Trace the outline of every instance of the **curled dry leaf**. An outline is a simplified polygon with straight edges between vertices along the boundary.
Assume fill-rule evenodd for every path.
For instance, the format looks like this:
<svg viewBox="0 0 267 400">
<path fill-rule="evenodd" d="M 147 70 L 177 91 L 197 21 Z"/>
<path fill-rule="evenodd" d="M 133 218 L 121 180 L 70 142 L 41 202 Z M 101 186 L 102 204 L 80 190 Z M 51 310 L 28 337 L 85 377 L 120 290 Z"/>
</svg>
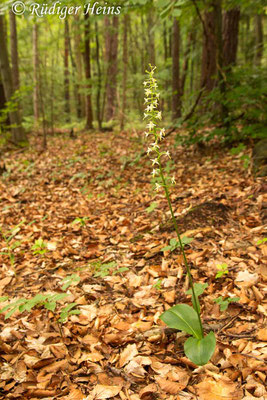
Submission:
<svg viewBox="0 0 267 400">
<path fill-rule="evenodd" d="M 164 378 L 160 377 L 156 377 L 155 379 L 161 389 L 167 393 L 172 394 L 174 395 L 179 393 L 184 387 L 184 385 L 177 382 L 174 382 Z"/>
</svg>

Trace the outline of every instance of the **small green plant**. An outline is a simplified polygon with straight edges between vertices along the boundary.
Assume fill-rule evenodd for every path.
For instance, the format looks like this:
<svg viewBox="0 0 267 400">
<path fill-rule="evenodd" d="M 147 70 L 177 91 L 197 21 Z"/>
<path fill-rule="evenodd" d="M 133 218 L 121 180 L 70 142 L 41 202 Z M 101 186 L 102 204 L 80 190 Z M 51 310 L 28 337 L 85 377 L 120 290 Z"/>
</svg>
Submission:
<svg viewBox="0 0 267 400">
<path fill-rule="evenodd" d="M 47 251 L 47 245 L 45 241 L 41 238 L 38 239 L 37 238 L 31 248 L 31 251 L 32 249 L 34 255 L 38 254 L 41 255 L 45 254 Z"/>
<path fill-rule="evenodd" d="M 175 183 L 174 177 L 170 178 L 162 164 L 162 158 L 166 157 L 170 158 L 170 152 L 160 150 L 160 143 L 163 139 L 165 134 L 165 130 L 158 127 L 158 121 L 162 118 L 161 113 L 158 109 L 160 95 L 157 90 L 157 83 L 154 74 L 155 67 L 150 66 L 150 71 L 147 71 L 148 75 L 148 79 L 144 82 L 145 90 L 145 105 L 146 107 L 144 117 L 148 119 L 147 130 L 145 133 L 146 137 L 152 137 L 153 142 L 148 146 L 147 154 L 153 153 L 152 164 L 153 166 L 152 177 L 160 178 L 155 182 L 155 188 L 158 192 L 163 187 L 171 215 L 174 228 L 176 232 L 177 238 L 170 243 L 168 250 L 175 249 L 179 246 L 182 253 L 190 288 L 190 293 L 192 297 L 193 308 L 186 304 L 178 304 L 165 311 L 159 318 L 172 328 L 184 331 L 191 335 L 186 341 L 184 345 L 184 350 L 187 357 L 193 362 L 198 365 L 203 365 L 207 363 L 214 352 L 216 345 L 216 339 L 213 331 L 211 331 L 205 337 L 201 317 L 198 296 L 203 293 L 205 285 L 198 284 L 194 285 L 190 267 L 184 249 L 184 243 L 179 233 L 178 226 L 173 210 L 170 198 L 169 189 L 170 185 Z"/>
<path fill-rule="evenodd" d="M 149 207 L 146 208 L 146 212 L 149 213 L 153 212 L 158 206 L 158 203 L 156 202 L 152 202 Z"/>
<path fill-rule="evenodd" d="M 86 226 L 86 221 L 90 218 L 86 217 L 79 217 L 75 218 L 72 222 L 72 224 L 80 224 L 81 228 L 82 227 Z"/>
<path fill-rule="evenodd" d="M 160 279 L 156 280 L 158 281 L 153 285 L 153 289 L 154 288 L 159 291 L 161 290 L 162 280 Z"/>
<path fill-rule="evenodd" d="M 80 277 L 76 274 L 72 274 L 72 275 L 65 277 L 62 281 L 62 290 L 64 291 L 68 289 L 73 283 L 80 282 Z"/>
<path fill-rule="evenodd" d="M 13 228 L 7 231 L 4 231 L 2 227 L 0 227 L 0 234 L 6 245 L 6 248 L 4 248 L 4 251 L 0 252 L 0 255 L 7 255 L 9 258 L 11 266 L 13 267 L 15 263 L 15 256 L 14 252 L 16 248 L 17 248 L 21 245 L 21 241 L 13 241 L 13 240 L 20 230 L 21 225 L 25 224 L 25 220 L 23 220 Z"/>
<path fill-rule="evenodd" d="M 31 299 L 20 298 L 15 301 L 8 304 L 1 309 L 0 308 L 0 313 L 8 312 L 5 315 L 5 320 L 9 318 L 18 310 L 21 314 L 25 311 L 29 312 L 35 307 L 43 307 L 50 311 L 54 313 L 57 306 L 57 302 L 67 297 L 69 295 L 66 293 L 44 294 L 39 293 Z M 78 310 L 73 310 L 77 303 L 70 303 L 59 312 L 59 317 L 58 321 L 62 323 L 66 322 L 69 315 L 78 314 L 81 312 Z M 0 302 L 8 301 L 8 297 L 1 297 Z"/>
<path fill-rule="evenodd" d="M 228 269 L 228 265 L 225 263 L 221 263 L 223 264 L 218 264 L 217 267 L 218 272 L 217 273 L 215 277 L 217 279 L 222 277 L 226 275 L 228 275 L 229 271 Z"/>
<path fill-rule="evenodd" d="M 111 269 L 117 266 L 117 263 L 114 261 L 107 263 L 102 264 L 100 261 L 96 261 L 98 262 L 93 263 L 94 273 L 94 277 L 100 277 L 102 278 L 111 274 Z"/>
<path fill-rule="evenodd" d="M 170 243 L 169 246 L 167 246 L 161 249 L 161 251 L 171 251 L 171 252 L 175 250 L 180 247 L 181 247 L 179 240 L 178 242 L 175 238 L 171 238 L 173 239 L 170 239 Z M 182 238 L 181 236 L 181 241 L 183 246 L 184 246 L 191 243 L 193 240 L 193 238 L 189 238 L 185 236 L 183 236 Z"/>
<path fill-rule="evenodd" d="M 261 239 L 257 241 L 257 245 L 260 245 L 266 242 L 267 242 L 267 238 L 262 238 L 264 239 Z"/>
<path fill-rule="evenodd" d="M 241 142 L 238 146 L 230 149 L 230 153 L 233 155 L 238 155 L 246 149 L 246 146 L 242 143 Z"/>
<path fill-rule="evenodd" d="M 224 311 L 228 309 L 229 304 L 233 302 L 237 302 L 241 299 L 238 297 L 228 297 L 224 298 L 221 296 L 216 299 L 214 299 L 214 302 L 218 304 L 220 307 L 220 311 Z"/>
</svg>

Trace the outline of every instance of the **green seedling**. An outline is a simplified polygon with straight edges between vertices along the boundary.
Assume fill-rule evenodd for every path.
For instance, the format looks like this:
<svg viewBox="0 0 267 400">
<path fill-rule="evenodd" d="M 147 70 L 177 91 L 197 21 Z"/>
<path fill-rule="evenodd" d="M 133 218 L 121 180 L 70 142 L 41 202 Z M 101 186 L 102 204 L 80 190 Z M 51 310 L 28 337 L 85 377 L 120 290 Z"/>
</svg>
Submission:
<svg viewBox="0 0 267 400">
<path fill-rule="evenodd" d="M 257 241 L 257 245 L 260 245 L 266 242 L 267 242 L 267 238 L 262 238 L 264 239 L 261 239 Z"/>
<path fill-rule="evenodd" d="M 222 277 L 226 275 L 228 275 L 229 271 L 228 269 L 228 265 L 225 263 L 221 263 L 223 264 L 218 264 L 217 267 L 218 272 L 217 273 L 215 277 L 217 279 Z"/>
<path fill-rule="evenodd" d="M 99 262 L 94 263 L 94 277 L 100 277 L 102 278 L 111 274 L 111 269 L 115 268 L 117 265 L 118 264 L 114 261 L 111 261 L 113 262 L 102 264 L 99 260 Z"/>
<path fill-rule="evenodd" d="M 171 251 L 171 252 L 175 250 L 180 247 L 181 247 L 181 245 L 179 241 L 176 240 L 178 239 L 172 238 L 169 243 L 170 243 L 169 246 L 167 246 L 161 249 L 161 251 Z M 184 246 L 191 243 L 193 240 L 193 238 L 189 238 L 185 236 L 181 237 L 181 242 L 183 246 Z"/>
<path fill-rule="evenodd" d="M 154 288 L 159 291 L 161 290 L 162 280 L 160 279 L 156 280 L 158 281 L 153 285 L 153 289 Z"/>
<path fill-rule="evenodd" d="M 43 294 L 40 293 L 30 299 L 20 298 L 13 302 L 12 302 L 0 309 L 0 313 L 5 313 L 5 320 L 11 317 L 14 313 L 18 311 L 18 312 L 22 313 L 26 311 L 30 312 L 34 307 L 43 307 L 48 310 L 54 313 L 57 306 L 57 302 L 67 297 L 68 295 L 67 293 Z M 62 323 L 66 322 L 69 315 L 78 314 L 81 312 L 78 310 L 73 310 L 77 303 L 72 303 L 64 307 L 60 312 L 58 321 Z M 9 298 L 5 297 L 0 298 L 0 302 L 6 301 Z"/>
<path fill-rule="evenodd" d="M 168 250 L 173 251 L 179 247 L 181 250 L 189 282 L 190 289 L 189 293 L 192 297 L 193 308 L 186 304 L 178 304 L 164 312 L 159 318 L 172 328 L 184 331 L 190 335 L 184 345 L 184 350 L 187 357 L 193 362 L 198 365 L 204 365 L 209 361 L 214 352 L 216 345 L 216 341 L 214 332 L 210 332 L 205 337 L 201 317 L 198 296 L 203 293 L 205 285 L 194 285 L 190 267 L 184 250 L 184 246 L 192 241 L 192 239 L 183 237 L 179 234 L 178 225 L 172 207 L 169 190 L 171 184 L 175 184 L 175 178 L 164 175 L 169 172 L 163 169 L 162 158 L 170 157 L 169 151 L 161 151 L 160 146 L 160 142 L 164 139 L 165 133 L 165 129 L 161 129 L 158 124 L 162 117 L 161 113 L 158 109 L 160 95 L 157 90 L 157 83 L 154 74 L 155 67 L 150 66 L 150 71 L 147 71 L 148 75 L 148 79 L 144 82 L 145 90 L 145 112 L 144 117 L 149 121 L 145 135 L 152 139 L 147 151 L 148 155 L 152 154 L 151 160 L 153 165 L 152 178 L 158 178 L 154 183 L 156 191 L 163 189 L 167 200 L 173 224 L 178 239 L 171 239 L 170 245 L 161 250 Z"/>
<path fill-rule="evenodd" d="M 4 251 L 0 252 L 0 255 L 7 255 L 9 258 L 11 266 L 13 267 L 15 263 L 15 256 L 14 252 L 16 248 L 17 248 L 21 245 L 21 241 L 13 241 L 13 240 L 20 230 L 22 225 L 26 222 L 23 220 L 13 228 L 7 231 L 4 231 L 1 226 L 0 229 L 0 234 L 6 245 L 6 247 Z"/>
<path fill-rule="evenodd" d="M 33 245 L 32 244 L 31 250 L 32 250 L 34 255 L 38 254 L 41 255 L 45 254 L 47 251 L 47 245 L 45 241 L 41 238 L 40 238 L 36 240 L 35 241 Z"/>
<path fill-rule="evenodd" d="M 238 297 L 230 297 L 224 298 L 221 296 L 216 299 L 214 299 L 214 302 L 218 304 L 220 307 L 220 311 L 224 311 L 228 309 L 229 304 L 233 302 L 237 302 L 241 299 Z"/>
<path fill-rule="evenodd" d="M 149 213 L 153 212 L 158 206 L 158 203 L 156 202 L 152 202 L 149 207 L 146 208 L 146 212 Z"/>
<path fill-rule="evenodd" d="M 81 228 L 82 227 L 86 226 L 86 221 L 90 218 L 86 217 L 79 217 L 75 218 L 72 222 L 72 224 L 80 224 Z"/>
<path fill-rule="evenodd" d="M 62 290 L 64 291 L 68 289 L 71 285 L 77 282 L 80 282 L 80 277 L 76 274 L 72 274 L 72 275 L 65 277 L 62 281 Z"/>
</svg>

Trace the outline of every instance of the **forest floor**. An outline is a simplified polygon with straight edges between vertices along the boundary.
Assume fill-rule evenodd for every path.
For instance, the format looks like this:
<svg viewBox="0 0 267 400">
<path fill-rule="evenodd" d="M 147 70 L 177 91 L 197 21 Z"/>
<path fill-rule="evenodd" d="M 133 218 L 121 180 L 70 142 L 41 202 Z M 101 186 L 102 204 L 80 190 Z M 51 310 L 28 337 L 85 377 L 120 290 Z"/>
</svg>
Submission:
<svg viewBox="0 0 267 400">
<path fill-rule="evenodd" d="M 151 184 L 151 162 L 145 157 L 130 165 L 142 147 L 136 137 L 105 133 L 101 134 L 83 134 L 74 140 L 63 137 L 49 137 L 48 151 L 38 152 L 39 141 L 34 139 L 30 150 L 5 154 L 7 170 L 0 178 L 0 226 L 7 240 L 2 237 L 0 244 L 1 257 L 0 284 L 1 308 L 22 298 L 30 299 L 39 293 L 68 293 L 69 297 L 56 301 L 55 309 L 47 310 L 43 303 L 28 304 L 30 311 L 16 312 L 4 320 L 7 311 L 0 314 L 0 399 L 44 399 L 87 400 L 107 399 L 136 400 L 163 399 L 238 400 L 265 399 L 267 345 L 265 289 L 267 277 L 267 244 L 263 241 L 266 218 L 266 189 L 263 178 L 254 178 L 244 167 L 240 155 L 233 156 L 227 149 L 215 150 L 211 148 L 204 153 L 171 145 L 172 161 L 168 165 L 177 182 L 171 195 L 180 230 L 194 240 L 185 247 L 195 281 L 209 284 L 201 298 L 203 320 L 207 331 L 214 329 L 217 339 L 216 352 L 207 366 L 198 367 L 188 360 L 183 354 L 184 333 L 171 333 L 159 319 L 160 313 L 176 303 L 191 303 L 186 291 L 188 284 L 180 251 L 160 251 L 175 236 L 164 194 L 153 192 Z M 75 302 L 80 315 L 70 315 L 64 324 L 59 323 L 60 312 L 63 306 Z M 232 296 L 239 297 L 238 302 L 231 302 L 226 310 L 220 311 L 219 304 L 213 301 L 221 296 L 225 299 Z M 221 267 L 221 276 L 215 278 Z"/>
</svg>

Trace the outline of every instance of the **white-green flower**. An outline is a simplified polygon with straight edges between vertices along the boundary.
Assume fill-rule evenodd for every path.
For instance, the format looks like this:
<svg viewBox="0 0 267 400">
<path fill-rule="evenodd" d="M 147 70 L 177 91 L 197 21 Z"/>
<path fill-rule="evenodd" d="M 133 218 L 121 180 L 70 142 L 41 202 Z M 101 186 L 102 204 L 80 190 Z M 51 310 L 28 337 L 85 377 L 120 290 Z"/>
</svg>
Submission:
<svg viewBox="0 0 267 400">
<path fill-rule="evenodd" d="M 158 111 L 156 115 L 156 118 L 160 120 L 162 119 L 162 112 L 160 111 Z"/>
<path fill-rule="evenodd" d="M 151 120 L 147 126 L 147 127 L 150 131 L 157 125 L 155 125 Z"/>
<path fill-rule="evenodd" d="M 155 183 L 155 190 L 158 191 L 160 190 L 161 186 L 159 183 Z"/>
<path fill-rule="evenodd" d="M 157 175 L 159 172 L 159 170 L 157 169 L 153 169 L 152 171 L 152 175 L 153 177 Z"/>
<path fill-rule="evenodd" d="M 175 178 L 176 177 L 172 176 L 171 181 L 172 184 L 175 184 L 176 183 Z"/>
<path fill-rule="evenodd" d="M 158 164 L 159 165 L 158 159 L 156 157 L 155 159 L 151 159 L 152 163 L 152 165 Z"/>
</svg>

